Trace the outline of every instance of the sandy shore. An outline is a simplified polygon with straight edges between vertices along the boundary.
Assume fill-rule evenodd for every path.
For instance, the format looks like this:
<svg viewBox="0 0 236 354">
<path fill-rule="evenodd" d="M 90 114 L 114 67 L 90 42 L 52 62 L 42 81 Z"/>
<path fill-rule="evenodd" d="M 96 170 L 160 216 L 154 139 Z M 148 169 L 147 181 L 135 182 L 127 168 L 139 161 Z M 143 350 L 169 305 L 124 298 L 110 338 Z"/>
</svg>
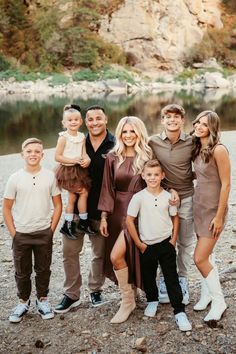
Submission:
<svg viewBox="0 0 236 354">
<path fill-rule="evenodd" d="M 88 299 L 87 279 L 91 253 L 89 240 L 85 238 L 84 250 L 81 256 L 81 265 L 83 278 L 82 297 L 82 305 L 63 316 L 56 315 L 53 320 L 44 321 L 36 313 L 35 306 L 35 291 L 32 292 L 32 304 L 30 310 L 21 323 L 17 325 L 9 324 L 8 317 L 11 308 L 15 306 L 17 300 L 14 277 L 14 270 L 11 252 L 11 240 L 2 220 L 1 212 L 3 192 L 8 176 L 22 166 L 23 162 L 19 154 L 0 156 L 0 252 L 1 267 L 0 272 L 0 303 L 1 307 L 0 320 L 0 354 L 26 353 L 73 354 L 83 353 L 94 354 L 98 353 L 111 354 L 127 353 L 132 354 L 143 352 L 158 354 L 184 354 L 212 354 L 216 353 L 229 354 L 236 353 L 236 326 L 235 322 L 236 312 L 236 238 L 236 131 L 222 133 L 222 141 L 228 148 L 232 164 L 232 189 L 230 197 L 229 219 L 225 230 L 220 239 L 216 250 L 217 262 L 220 271 L 222 284 L 228 306 L 225 316 L 215 328 L 209 328 L 201 320 L 207 312 L 199 313 L 193 312 L 193 304 L 197 301 L 199 290 L 198 274 L 193 262 L 189 274 L 189 279 L 191 302 L 185 309 L 193 325 L 193 332 L 181 333 L 176 327 L 170 305 L 161 305 L 155 318 L 143 318 L 143 311 L 145 304 L 142 296 L 136 309 L 127 322 L 120 325 L 112 325 L 108 322 L 118 308 L 119 293 L 116 286 L 109 281 L 104 284 L 104 296 L 110 301 L 100 308 L 92 308 Z M 50 292 L 50 299 L 53 306 L 61 299 L 63 288 L 62 246 L 60 233 L 56 232 L 54 238 L 54 246 Z M 45 150 L 44 166 L 52 169 L 54 165 L 53 157 L 54 149 Z M 141 344 L 136 343 L 139 337 Z"/>
</svg>

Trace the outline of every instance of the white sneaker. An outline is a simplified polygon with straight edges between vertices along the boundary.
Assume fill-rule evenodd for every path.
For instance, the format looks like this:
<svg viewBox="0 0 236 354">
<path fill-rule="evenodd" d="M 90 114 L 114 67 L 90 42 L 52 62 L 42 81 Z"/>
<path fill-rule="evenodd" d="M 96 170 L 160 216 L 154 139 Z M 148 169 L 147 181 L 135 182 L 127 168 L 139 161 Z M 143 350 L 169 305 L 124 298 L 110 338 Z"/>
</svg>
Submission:
<svg viewBox="0 0 236 354">
<path fill-rule="evenodd" d="M 144 315 L 148 317 L 154 317 L 156 315 L 158 304 L 159 306 L 159 302 L 158 301 L 154 301 L 152 302 L 148 302 L 148 304 L 144 312 Z"/>
<path fill-rule="evenodd" d="M 190 331 L 192 330 L 192 326 L 187 317 L 185 312 L 181 312 L 175 315 L 175 317 L 176 324 L 177 324 L 181 332 L 182 331 Z"/>
<path fill-rule="evenodd" d="M 17 323 L 21 321 L 22 320 L 24 315 L 26 314 L 29 309 L 30 304 L 30 300 L 29 300 L 25 303 L 20 302 L 13 310 L 9 317 L 9 321 L 13 323 Z"/>
<path fill-rule="evenodd" d="M 50 319 L 54 317 L 54 312 L 50 304 L 47 299 L 40 301 L 37 298 L 36 300 L 36 304 L 37 312 L 41 315 L 42 319 Z"/>
<path fill-rule="evenodd" d="M 179 281 L 181 288 L 183 296 L 183 298 L 182 302 L 184 305 L 188 305 L 190 301 L 189 300 L 189 296 L 188 283 L 186 278 L 184 277 L 179 277 Z"/>
<path fill-rule="evenodd" d="M 158 286 L 159 302 L 160 303 L 170 303 L 169 297 L 167 291 L 166 285 L 165 282 L 164 277 L 160 277 Z"/>
</svg>

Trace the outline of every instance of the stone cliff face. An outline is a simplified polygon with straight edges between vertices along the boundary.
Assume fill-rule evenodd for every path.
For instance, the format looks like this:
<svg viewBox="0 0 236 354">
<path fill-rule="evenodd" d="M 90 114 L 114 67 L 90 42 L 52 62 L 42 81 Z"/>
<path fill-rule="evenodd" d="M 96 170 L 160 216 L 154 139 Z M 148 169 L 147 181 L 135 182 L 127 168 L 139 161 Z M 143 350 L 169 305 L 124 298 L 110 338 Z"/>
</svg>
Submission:
<svg viewBox="0 0 236 354">
<path fill-rule="evenodd" d="M 200 43 L 207 29 L 222 29 L 221 15 L 225 17 L 224 8 L 221 4 L 222 0 L 96 0 L 89 2 L 82 0 L 26 0 L 22 1 L 16 0 L 14 7 L 14 1 L 10 2 L 10 11 L 7 2 L 0 2 L 0 12 L 3 8 L 8 18 L 0 22 L 0 29 L 4 32 L 0 42 L 0 49 L 5 56 L 16 58 L 18 63 L 34 68 L 38 65 L 45 67 L 54 68 L 58 63 L 64 67 L 98 66 L 109 57 L 109 47 L 106 42 L 116 44 L 125 52 L 128 64 L 152 77 L 162 71 L 171 71 L 178 72 L 182 70 L 185 60 L 189 55 L 196 44 Z M 224 52 L 219 54 L 219 58 L 226 58 L 225 63 L 231 65 L 236 59 L 227 58 Z M 117 63 L 119 56 L 119 51 L 114 54 L 111 49 L 111 63 Z M 17 12 L 13 18 L 13 27 L 10 28 L 12 12 Z M 230 48 L 234 50 L 235 40 L 233 36 Z M 233 23 L 229 10 L 226 18 Z M 229 46 L 226 37 L 225 42 L 226 51 Z M 94 50 L 92 41 L 99 45 Z M 24 16 L 24 21 L 20 22 L 21 12 Z M 224 19 L 225 27 L 222 32 L 227 30 L 227 25 Z M 78 51 L 78 43 L 82 44 Z M 68 46 L 72 52 L 68 54 Z M 97 56 L 100 60 L 92 60 Z M 226 0 L 232 3 L 236 0 Z M 209 56 L 215 56 L 213 51 Z M 14 20 L 18 23 L 14 25 Z M 235 32 L 235 27 L 231 26 Z M 18 26 L 19 22 L 22 28 Z M 87 37 L 83 34 L 87 33 Z"/>
<path fill-rule="evenodd" d="M 161 70 L 170 70 L 178 71 L 182 69 L 182 62 L 184 57 L 196 43 L 200 42 L 207 28 L 210 27 L 221 29 L 223 26 L 221 19 L 220 5 L 221 1 L 217 0 L 125 0 L 121 6 L 114 12 L 110 15 L 103 16 L 99 34 L 106 40 L 120 46 L 126 52 L 130 64 L 146 73 Z"/>
</svg>

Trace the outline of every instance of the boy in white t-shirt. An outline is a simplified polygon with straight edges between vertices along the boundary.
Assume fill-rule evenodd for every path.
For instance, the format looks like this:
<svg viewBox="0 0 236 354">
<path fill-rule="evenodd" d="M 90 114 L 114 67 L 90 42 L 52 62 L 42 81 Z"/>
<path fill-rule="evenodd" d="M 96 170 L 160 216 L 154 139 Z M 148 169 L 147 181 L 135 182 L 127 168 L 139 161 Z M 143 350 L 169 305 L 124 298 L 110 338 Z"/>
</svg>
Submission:
<svg viewBox="0 0 236 354">
<path fill-rule="evenodd" d="M 32 264 L 32 252 L 34 255 L 34 268 L 36 275 L 35 280 L 37 296 L 36 303 L 37 310 L 43 319 L 49 319 L 54 317 L 54 313 L 47 299 L 48 290 L 51 271 L 50 270 L 52 251 L 52 240 L 54 232 L 61 216 L 62 206 L 60 190 L 56 187 L 56 180 L 53 172 L 40 166 L 40 162 L 43 157 L 43 146 L 41 140 L 34 138 L 30 138 L 22 143 L 22 156 L 25 162 L 25 166 L 21 169 L 11 175 L 7 183 L 4 194 L 3 209 L 3 215 L 10 234 L 12 238 L 12 243 L 16 283 L 18 292 L 17 293 L 20 301 L 9 317 L 9 321 L 15 323 L 20 322 L 30 306 L 31 282 Z M 54 209 L 51 216 L 51 201 L 52 201 Z"/>
<path fill-rule="evenodd" d="M 178 235 L 179 219 L 177 212 L 177 208 L 169 205 L 170 194 L 161 187 L 161 182 L 165 175 L 158 160 L 150 160 L 145 163 L 142 176 L 146 183 L 147 187 L 133 196 L 128 207 L 126 224 L 129 232 L 136 245 L 140 251 L 140 261 L 144 287 L 147 299 L 148 305 L 145 310 L 144 314 L 149 317 L 154 317 L 156 313 L 158 305 L 158 291 L 156 281 L 156 276 L 158 265 L 161 266 L 165 280 L 170 301 L 173 308 L 176 322 L 181 331 L 190 331 L 192 327 L 185 313 L 185 307 L 182 302 L 183 298 L 176 267 L 176 252 L 175 247 Z M 138 216 L 138 231 L 135 220 Z"/>
</svg>

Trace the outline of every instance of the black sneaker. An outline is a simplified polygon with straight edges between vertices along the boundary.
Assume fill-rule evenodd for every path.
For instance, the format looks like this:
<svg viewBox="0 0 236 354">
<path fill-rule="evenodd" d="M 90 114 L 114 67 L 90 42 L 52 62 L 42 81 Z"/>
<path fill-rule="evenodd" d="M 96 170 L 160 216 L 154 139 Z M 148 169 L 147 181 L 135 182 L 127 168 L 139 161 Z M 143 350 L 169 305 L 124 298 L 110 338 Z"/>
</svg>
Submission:
<svg viewBox="0 0 236 354">
<path fill-rule="evenodd" d="M 107 301 L 103 299 L 101 292 L 97 291 L 99 292 L 94 292 L 90 293 L 90 299 L 93 307 L 97 307 L 102 305 L 106 303 Z"/>
<path fill-rule="evenodd" d="M 65 220 L 65 221 L 62 227 L 61 226 L 60 232 L 66 236 L 70 239 L 72 240 L 76 240 L 77 239 L 76 234 L 76 223 L 73 221 L 69 221 Z"/>
<path fill-rule="evenodd" d="M 84 232 L 89 235 L 93 235 L 97 234 L 97 231 L 94 230 L 90 224 L 89 220 L 87 218 L 86 220 L 80 219 L 77 227 L 78 227 L 79 230 Z"/>
<path fill-rule="evenodd" d="M 65 295 L 64 296 L 61 302 L 55 307 L 54 312 L 59 313 L 66 313 L 70 311 L 70 309 L 71 309 L 80 305 L 81 304 L 81 300 L 80 299 L 76 300 L 72 300 L 72 299 Z"/>
</svg>

